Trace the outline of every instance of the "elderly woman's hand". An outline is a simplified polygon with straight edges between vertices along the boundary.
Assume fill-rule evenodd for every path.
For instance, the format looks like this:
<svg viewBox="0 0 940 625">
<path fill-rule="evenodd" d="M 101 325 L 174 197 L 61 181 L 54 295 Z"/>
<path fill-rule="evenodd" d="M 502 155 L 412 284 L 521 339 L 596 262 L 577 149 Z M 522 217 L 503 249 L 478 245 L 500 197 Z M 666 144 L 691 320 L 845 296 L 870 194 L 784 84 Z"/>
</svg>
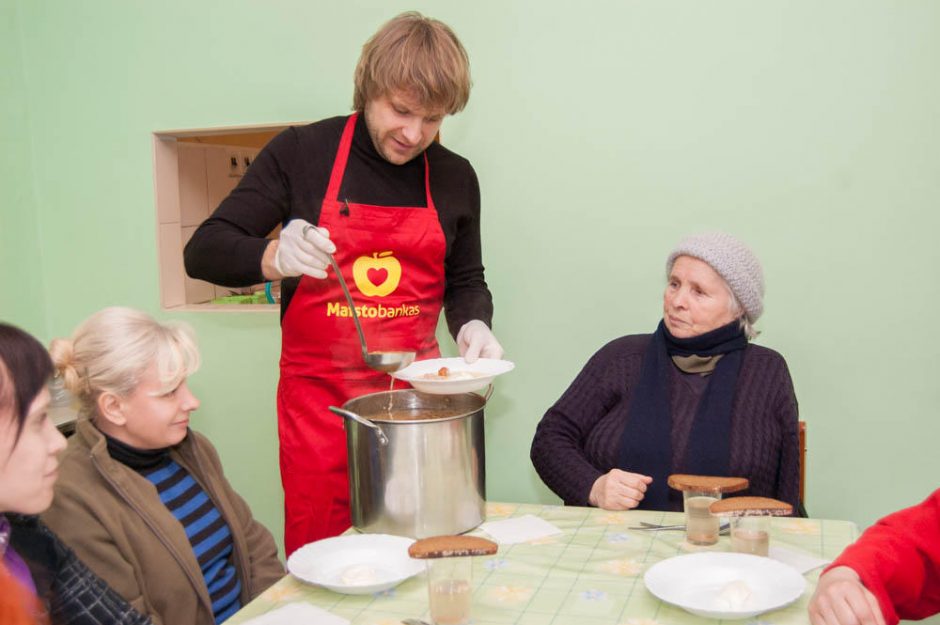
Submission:
<svg viewBox="0 0 940 625">
<path fill-rule="evenodd" d="M 623 471 L 619 469 L 613 469 L 606 474 L 597 479 L 593 485 L 589 497 L 590 505 L 609 510 L 626 510 L 635 508 L 644 497 L 647 487 L 652 481 L 652 477 L 640 474 Z"/>
<path fill-rule="evenodd" d="M 849 567 L 840 566 L 830 570 L 821 576 L 808 608 L 810 618 L 812 625 L 885 625 L 885 621 L 877 599 L 861 582 L 857 573 Z"/>
</svg>

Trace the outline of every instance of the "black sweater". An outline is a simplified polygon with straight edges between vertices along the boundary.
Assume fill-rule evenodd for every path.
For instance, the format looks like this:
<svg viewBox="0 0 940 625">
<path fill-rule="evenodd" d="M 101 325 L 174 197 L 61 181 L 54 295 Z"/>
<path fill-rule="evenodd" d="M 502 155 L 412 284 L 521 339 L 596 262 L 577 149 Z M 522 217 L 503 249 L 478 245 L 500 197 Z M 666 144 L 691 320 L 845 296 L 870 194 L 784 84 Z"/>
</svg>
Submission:
<svg viewBox="0 0 940 625">
<path fill-rule="evenodd" d="M 226 286 L 246 286 L 262 282 L 261 261 L 270 230 L 297 217 L 317 224 L 346 117 L 335 117 L 305 126 L 289 128 L 270 141 L 254 161 L 239 184 L 192 236 L 184 251 L 186 271 L 191 277 Z M 468 320 L 479 319 L 490 325 L 492 317 L 492 299 L 484 278 L 480 239 L 480 192 L 475 172 L 468 161 L 435 142 L 427 150 L 431 192 L 446 241 L 444 310 L 452 335 Z M 424 161 L 420 155 L 404 165 L 393 165 L 377 154 L 361 114 L 356 127 L 345 174 L 338 195 L 351 203 L 393 206 L 425 206 Z M 297 284 L 298 279 L 285 279 L 282 284 L 282 318 Z"/>
<path fill-rule="evenodd" d="M 633 393 L 640 376 L 643 360 L 651 335 L 631 335 L 614 340 L 596 353 L 561 397 L 545 414 L 538 426 L 531 449 L 531 459 L 542 480 L 569 505 L 587 505 L 591 487 L 599 477 L 614 468 L 645 474 L 643 466 L 618 466 L 619 453 Z M 745 349 L 732 406 L 729 475 L 749 478 L 751 487 L 741 494 L 776 498 L 792 504 L 797 511 L 799 504 L 799 452 L 797 403 L 786 362 L 780 354 L 767 348 L 751 344 Z M 708 379 L 694 374 L 684 374 L 674 367 L 669 390 L 672 421 L 673 472 L 683 473 L 683 458 L 695 413 Z M 670 498 L 671 509 L 682 510 L 682 498 L 678 495 Z"/>
</svg>

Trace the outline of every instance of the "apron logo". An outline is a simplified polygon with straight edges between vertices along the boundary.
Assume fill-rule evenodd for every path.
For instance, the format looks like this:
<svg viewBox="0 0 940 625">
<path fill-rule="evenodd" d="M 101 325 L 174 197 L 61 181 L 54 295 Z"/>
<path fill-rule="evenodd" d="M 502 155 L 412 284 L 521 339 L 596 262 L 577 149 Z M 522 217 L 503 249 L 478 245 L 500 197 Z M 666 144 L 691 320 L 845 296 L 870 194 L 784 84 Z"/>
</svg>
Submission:
<svg viewBox="0 0 940 625">
<path fill-rule="evenodd" d="M 392 250 L 379 253 L 373 253 L 371 257 L 367 256 L 360 256 L 353 263 L 353 277 L 358 289 L 363 295 L 371 297 L 383 297 L 393 293 L 399 284 L 401 276 L 401 266 L 399 262 L 393 255 Z"/>
</svg>

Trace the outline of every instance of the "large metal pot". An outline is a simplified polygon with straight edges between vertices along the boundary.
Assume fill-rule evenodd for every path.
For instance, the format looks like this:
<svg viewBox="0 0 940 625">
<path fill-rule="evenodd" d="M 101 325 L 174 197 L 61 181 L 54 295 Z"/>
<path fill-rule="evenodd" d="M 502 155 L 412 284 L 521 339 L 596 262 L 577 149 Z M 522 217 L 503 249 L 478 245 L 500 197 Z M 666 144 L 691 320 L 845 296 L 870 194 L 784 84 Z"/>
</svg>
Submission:
<svg viewBox="0 0 940 625">
<path fill-rule="evenodd" d="M 345 418 L 352 524 L 359 531 L 370 533 L 385 533 L 418 538 L 446 534 L 459 534 L 473 529 L 484 520 L 485 508 L 484 397 L 473 393 L 454 395 L 431 395 L 410 389 L 370 394 L 348 400 L 341 409 L 329 408 Z"/>
</svg>

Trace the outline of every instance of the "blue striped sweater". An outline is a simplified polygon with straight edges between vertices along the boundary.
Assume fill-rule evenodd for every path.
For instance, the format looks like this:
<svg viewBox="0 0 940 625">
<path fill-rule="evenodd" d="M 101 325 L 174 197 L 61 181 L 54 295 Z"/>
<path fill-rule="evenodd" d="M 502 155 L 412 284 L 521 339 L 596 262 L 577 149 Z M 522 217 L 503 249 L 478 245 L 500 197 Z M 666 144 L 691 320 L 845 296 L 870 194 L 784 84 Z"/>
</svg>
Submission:
<svg viewBox="0 0 940 625">
<path fill-rule="evenodd" d="M 189 540 L 200 567 L 211 601 L 216 624 L 222 623 L 240 609 L 241 583 L 232 559 L 234 547 L 231 531 L 218 509 L 197 481 L 180 465 L 170 457 L 169 450 L 139 450 L 107 436 L 109 452 L 115 458 L 138 472 L 155 486 L 161 501 L 181 524 Z"/>
</svg>

